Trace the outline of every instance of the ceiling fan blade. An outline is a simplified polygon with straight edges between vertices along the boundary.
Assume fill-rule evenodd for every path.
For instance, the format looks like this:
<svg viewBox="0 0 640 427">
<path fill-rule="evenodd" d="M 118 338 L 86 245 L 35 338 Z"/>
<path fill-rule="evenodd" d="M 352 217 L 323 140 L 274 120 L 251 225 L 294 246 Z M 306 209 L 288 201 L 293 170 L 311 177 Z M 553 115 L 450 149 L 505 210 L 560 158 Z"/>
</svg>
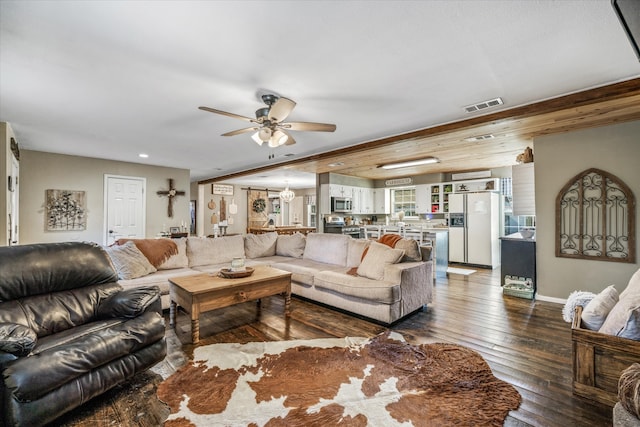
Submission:
<svg viewBox="0 0 640 427">
<path fill-rule="evenodd" d="M 290 99 L 281 97 L 277 99 L 275 103 L 271 105 L 268 116 L 268 119 L 272 121 L 279 122 L 285 119 L 289 115 L 296 105 L 296 103 Z"/>
<path fill-rule="evenodd" d="M 250 128 L 245 128 L 232 131 L 222 134 L 222 136 L 232 136 L 241 134 L 245 133 L 258 131 L 259 128 L 257 127 L 248 127 Z"/>
<path fill-rule="evenodd" d="M 254 119 L 236 114 L 212 108 L 203 106 L 198 107 L 198 108 L 204 111 L 205 111 L 222 115 L 247 121 L 251 122 L 255 122 L 255 119 Z"/>
<path fill-rule="evenodd" d="M 283 130 L 281 130 L 282 132 L 286 134 L 288 138 L 284 145 L 292 145 L 296 143 L 296 142 L 292 135 L 289 133 Z"/>
<path fill-rule="evenodd" d="M 308 122 L 290 122 L 288 123 L 282 123 L 278 125 L 281 127 L 289 130 L 300 131 L 312 131 L 329 132 L 333 132 L 337 129 L 335 124 L 318 123 Z"/>
</svg>

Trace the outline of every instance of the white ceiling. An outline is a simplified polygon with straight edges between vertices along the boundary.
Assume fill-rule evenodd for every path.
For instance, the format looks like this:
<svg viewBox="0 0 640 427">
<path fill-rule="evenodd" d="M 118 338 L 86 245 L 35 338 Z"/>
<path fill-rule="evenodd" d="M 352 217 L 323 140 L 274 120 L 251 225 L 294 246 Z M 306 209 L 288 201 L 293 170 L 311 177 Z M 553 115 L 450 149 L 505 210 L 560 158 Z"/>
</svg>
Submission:
<svg viewBox="0 0 640 427">
<path fill-rule="evenodd" d="M 348 1 L 0 1 L 0 6 L 0 121 L 10 122 L 22 148 L 190 169 L 192 180 L 201 180 L 289 160 L 470 117 L 462 107 L 499 96 L 506 102 L 496 111 L 640 76 L 640 66 L 608 0 Z M 297 144 L 274 150 L 275 158 L 269 160 L 270 149 L 256 145 L 247 134 L 223 138 L 220 134 L 247 126 L 246 122 L 197 110 L 200 104 L 250 117 L 263 105 L 258 95 L 269 91 L 292 99 L 299 103 L 288 120 L 336 123 L 336 133 L 294 132 Z M 295 181 L 293 171 L 277 180 Z M 137 157 L 142 152 L 149 154 L 148 160 Z M 274 185 L 262 178 L 261 185 Z M 308 185 L 290 184 L 294 188 Z"/>
</svg>

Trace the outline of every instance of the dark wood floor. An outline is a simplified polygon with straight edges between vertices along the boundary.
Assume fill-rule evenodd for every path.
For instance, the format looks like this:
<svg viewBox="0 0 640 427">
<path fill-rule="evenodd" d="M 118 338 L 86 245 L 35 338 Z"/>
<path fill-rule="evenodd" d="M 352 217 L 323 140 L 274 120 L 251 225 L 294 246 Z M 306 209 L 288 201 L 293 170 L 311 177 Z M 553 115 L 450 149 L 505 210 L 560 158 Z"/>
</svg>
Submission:
<svg viewBox="0 0 640 427">
<path fill-rule="evenodd" d="M 402 334 L 410 343 L 446 342 L 460 344 L 478 351 L 490 365 L 496 376 L 514 385 L 523 397 L 520 409 L 512 412 L 506 421 L 506 426 L 611 426 L 611 408 L 574 397 L 571 390 L 571 352 L 570 325 L 562 320 L 561 305 L 552 303 L 503 296 L 499 283 L 499 270 L 480 270 L 467 277 L 455 274 L 437 281 L 434 301 L 426 311 L 419 312 L 390 328 Z M 200 328 L 201 338 L 200 345 L 222 342 L 241 342 L 353 336 L 373 336 L 384 331 L 385 327 L 296 298 L 292 302 L 292 315 L 288 321 L 283 317 L 283 298 L 278 296 L 264 299 L 260 307 L 253 302 L 215 311 L 201 316 Z M 152 370 L 166 377 L 189 359 L 194 347 L 190 343 L 190 323 L 187 314 L 179 312 L 176 329 L 167 332 L 169 354 L 164 361 Z M 96 424 L 95 420 L 84 422 L 76 420 L 74 426 Z"/>
</svg>

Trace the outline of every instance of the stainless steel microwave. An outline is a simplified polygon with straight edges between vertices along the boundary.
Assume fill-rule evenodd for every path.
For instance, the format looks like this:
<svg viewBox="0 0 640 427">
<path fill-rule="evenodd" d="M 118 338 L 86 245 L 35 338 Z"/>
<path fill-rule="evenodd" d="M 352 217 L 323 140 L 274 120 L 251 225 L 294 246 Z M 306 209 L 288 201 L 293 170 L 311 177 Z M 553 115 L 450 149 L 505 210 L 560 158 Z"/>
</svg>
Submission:
<svg viewBox="0 0 640 427">
<path fill-rule="evenodd" d="M 331 211 L 334 213 L 348 213 L 352 211 L 352 199 L 345 197 L 331 197 Z"/>
</svg>

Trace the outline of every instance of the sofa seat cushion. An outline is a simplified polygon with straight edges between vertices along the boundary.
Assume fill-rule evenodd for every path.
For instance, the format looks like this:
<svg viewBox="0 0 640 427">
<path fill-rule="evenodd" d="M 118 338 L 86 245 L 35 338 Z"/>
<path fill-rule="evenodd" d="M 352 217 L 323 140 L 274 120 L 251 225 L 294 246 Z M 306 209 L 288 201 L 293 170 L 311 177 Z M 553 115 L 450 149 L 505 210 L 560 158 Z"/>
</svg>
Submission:
<svg viewBox="0 0 640 427">
<path fill-rule="evenodd" d="M 123 288 L 128 289 L 145 286 L 159 286 L 161 296 L 169 294 L 169 279 L 175 277 L 179 277 L 197 274 L 198 272 L 188 268 L 179 268 L 181 269 L 163 270 L 159 270 L 152 274 L 134 279 L 126 280 L 121 280 L 118 282 Z"/>
<path fill-rule="evenodd" d="M 286 271 L 291 272 L 292 276 L 291 281 L 308 286 L 314 286 L 314 276 L 322 271 L 340 271 L 344 272 L 346 268 L 342 266 L 317 262 L 305 259 L 292 259 L 285 262 L 272 264 L 272 267 Z"/>
<path fill-rule="evenodd" d="M 370 279 L 363 277 L 354 276 L 335 271 L 321 271 L 316 274 L 314 280 L 314 286 L 318 289 L 322 289 L 378 303 L 387 304 L 393 304 L 401 299 L 400 285 L 383 281 Z"/>
<path fill-rule="evenodd" d="M 30 357 L 19 358 L 6 364 L 3 373 L 5 385 L 18 401 L 33 401 L 76 378 L 89 373 L 98 367 L 135 352 L 164 338 L 164 319 L 156 312 L 147 312 L 137 318 L 101 321 L 85 324 L 64 333 L 49 336 L 38 342 Z"/>
</svg>

